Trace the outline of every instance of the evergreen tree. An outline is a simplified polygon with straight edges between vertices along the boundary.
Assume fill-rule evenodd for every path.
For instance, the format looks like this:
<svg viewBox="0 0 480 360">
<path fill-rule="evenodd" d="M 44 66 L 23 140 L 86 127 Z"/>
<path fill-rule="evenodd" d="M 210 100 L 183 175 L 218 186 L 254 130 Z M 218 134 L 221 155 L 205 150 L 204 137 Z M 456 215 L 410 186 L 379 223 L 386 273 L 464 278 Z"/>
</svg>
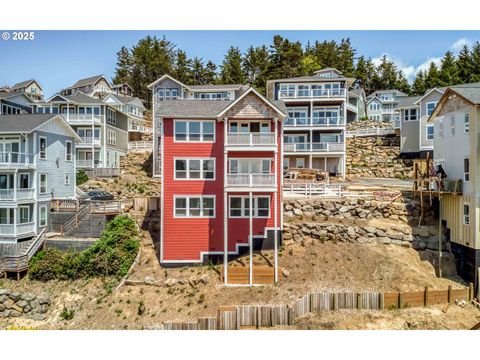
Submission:
<svg viewBox="0 0 480 360">
<path fill-rule="evenodd" d="M 274 35 L 273 44 L 270 46 L 271 50 L 269 60 L 270 60 L 269 69 L 269 76 L 272 78 L 287 78 L 299 76 L 303 74 L 302 64 L 303 56 L 303 50 L 300 42 L 291 42 L 287 39 L 285 39 L 279 35 Z"/>
<path fill-rule="evenodd" d="M 206 84 L 215 84 L 217 80 L 217 67 L 212 61 L 208 61 L 205 67 L 204 80 Z"/>
<path fill-rule="evenodd" d="M 115 75 L 113 79 L 113 83 L 116 84 L 129 83 L 131 80 L 132 65 L 133 61 L 129 49 L 123 46 L 117 54 L 117 61 L 116 66 Z"/>
<path fill-rule="evenodd" d="M 397 79 L 397 69 L 394 63 L 388 60 L 385 54 L 381 59 L 377 69 L 378 78 L 376 79 L 378 82 L 376 89 L 391 89 L 395 88 L 396 83 Z"/>
<path fill-rule="evenodd" d="M 448 86 L 456 84 L 460 81 L 457 74 L 457 69 L 455 57 L 451 51 L 447 51 L 442 59 L 439 74 L 440 84 L 443 86 Z"/>
<path fill-rule="evenodd" d="M 321 67 L 317 61 L 316 57 L 312 54 L 308 54 L 303 57 L 302 62 L 302 67 L 305 75 L 309 75 L 313 74 L 313 72 L 318 70 L 322 68 Z"/>
<path fill-rule="evenodd" d="M 412 85 L 412 94 L 415 95 L 423 95 L 427 90 L 426 86 L 425 85 L 425 71 L 420 70 L 416 75 Z"/>
<path fill-rule="evenodd" d="M 468 45 L 464 45 L 458 56 L 456 63 L 458 79 L 459 83 L 467 83 L 471 81 L 473 70 L 473 59 L 471 54 L 467 46 Z"/>
<path fill-rule="evenodd" d="M 360 56 L 357 61 L 356 67 L 353 75 L 356 80 L 356 86 L 365 89 L 367 88 L 369 80 L 369 78 L 367 74 L 368 70 L 367 66 L 367 62 L 364 57 L 365 56 Z"/>
<path fill-rule="evenodd" d="M 185 52 L 181 50 L 177 50 L 176 55 L 175 65 L 175 69 L 173 75 L 176 79 L 185 84 L 189 84 L 192 78 L 192 74 L 191 70 L 192 66 L 192 62 L 187 56 Z"/>
<path fill-rule="evenodd" d="M 245 78 L 242 67 L 242 55 L 240 49 L 235 47 L 230 47 L 222 62 L 220 76 L 223 84 L 241 84 L 245 83 Z"/>
<path fill-rule="evenodd" d="M 410 86 L 403 72 L 404 71 L 399 70 L 397 74 L 395 83 L 394 88 L 399 90 L 407 94 L 411 93 L 410 92 Z"/>
<path fill-rule="evenodd" d="M 476 41 L 472 48 L 471 54 L 472 60 L 472 68 L 470 81 L 473 82 L 479 82 L 480 80 L 480 42 Z"/>
<path fill-rule="evenodd" d="M 191 84 L 194 85 L 201 85 L 206 84 L 206 73 L 202 58 L 195 57 L 192 61 L 191 70 L 192 77 L 191 78 Z"/>
<path fill-rule="evenodd" d="M 252 47 L 248 48 L 243 59 L 243 72 L 245 76 L 246 83 L 256 88 L 259 92 L 265 93 L 265 88 L 268 75 L 269 55 L 267 47 L 265 45 L 258 47 Z"/>
<path fill-rule="evenodd" d="M 439 77 L 439 72 L 438 68 L 434 62 L 431 62 L 429 66 L 428 70 L 425 75 L 425 87 L 426 89 L 430 89 L 436 87 L 441 86 L 441 81 Z"/>
<path fill-rule="evenodd" d="M 353 76 L 355 71 L 354 62 L 355 50 L 351 45 L 350 39 L 348 38 L 346 39 L 342 39 L 337 51 L 338 55 L 338 59 L 334 67 L 341 71 L 345 76 L 349 77 Z"/>
</svg>

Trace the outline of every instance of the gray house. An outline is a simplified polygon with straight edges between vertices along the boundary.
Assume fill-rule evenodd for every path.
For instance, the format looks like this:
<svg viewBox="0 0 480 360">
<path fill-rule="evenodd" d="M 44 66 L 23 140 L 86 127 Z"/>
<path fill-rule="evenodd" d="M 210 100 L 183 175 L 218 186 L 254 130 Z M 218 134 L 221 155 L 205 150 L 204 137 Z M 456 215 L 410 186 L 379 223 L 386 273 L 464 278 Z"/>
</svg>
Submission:
<svg viewBox="0 0 480 360">
<path fill-rule="evenodd" d="M 370 120 L 381 121 L 390 121 L 395 123 L 397 125 L 394 127 L 398 127 L 398 117 L 396 113 L 396 109 L 401 98 L 408 95 L 396 89 L 392 89 L 390 90 L 378 90 L 369 95 L 366 100 L 368 117 Z"/>
<path fill-rule="evenodd" d="M 436 106 L 446 89 L 447 88 L 435 88 L 428 90 L 423 96 L 409 97 L 402 97 L 396 109 L 400 119 L 401 137 L 401 153 L 410 157 L 415 157 L 424 158 L 428 154 L 433 155 L 434 137 L 434 129 L 432 123 L 428 123 L 428 119 L 433 112 Z"/>
<path fill-rule="evenodd" d="M 50 202 L 53 199 L 75 199 L 75 144 L 81 141 L 79 137 L 60 115 L 50 114 L 29 114 L 25 115 L 0 115 L 0 243 L 14 243 L 35 237 L 47 225 Z"/>
</svg>

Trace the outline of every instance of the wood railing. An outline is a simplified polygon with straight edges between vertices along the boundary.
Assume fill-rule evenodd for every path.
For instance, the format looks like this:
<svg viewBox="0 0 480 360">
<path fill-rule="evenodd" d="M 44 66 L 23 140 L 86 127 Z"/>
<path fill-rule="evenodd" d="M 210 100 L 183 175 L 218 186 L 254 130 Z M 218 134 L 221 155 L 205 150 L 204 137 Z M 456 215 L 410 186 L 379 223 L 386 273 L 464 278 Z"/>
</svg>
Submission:
<svg viewBox="0 0 480 360">
<path fill-rule="evenodd" d="M 84 216 L 91 213 L 92 205 L 90 202 L 85 205 L 70 218 L 60 226 L 60 231 L 62 235 L 63 235 L 73 229 L 73 228 L 78 229 L 78 227 Z"/>
<path fill-rule="evenodd" d="M 0 260 L 0 274 L 10 272 L 20 272 L 28 269 L 28 265 L 29 261 L 40 249 L 44 245 L 45 237 L 46 230 L 44 228 L 37 236 L 27 249 L 23 253 L 19 254 L 9 255 L 4 255 Z"/>
<path fill-rule="evenodd" d="M 396 133 L 394 127 L 384 128 L 375 127 L 373 128 L 361 129 L 350 131 L 346 131 L 345 135 L 347 136 L 345 137 L 360 137 L 375 136 L 379 136 L 392 135 Z"/>
</svg>

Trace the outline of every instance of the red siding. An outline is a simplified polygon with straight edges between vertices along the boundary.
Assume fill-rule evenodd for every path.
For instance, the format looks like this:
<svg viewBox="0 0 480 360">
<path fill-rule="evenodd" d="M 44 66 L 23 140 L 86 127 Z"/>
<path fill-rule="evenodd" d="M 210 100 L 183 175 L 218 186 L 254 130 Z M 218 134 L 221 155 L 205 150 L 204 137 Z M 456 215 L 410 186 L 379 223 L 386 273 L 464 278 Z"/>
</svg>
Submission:
<svg viewBox="0 0 480 360">
<path fill-rule="evenodd" d="M 163 231 L 163 260 L 169 261 L 180 260 L 187 260 L 196 261 L 200 260 L 200 253 L 212 251 L 223 252 L 224 222 L 224 131 L 224 125 L 221 121 L 216 123 L 215 143 L 174 143 L 173 138 L 173 119 L 164 119 L 164 149 L 163 188 L 164 208 L 162 214 L 164 218 Z M 215 195 L 215 218 L 203 218 L 199 219 L 185 218 L 174 218 L 174 195 Z M 215 158 L 215 181 L 202 181 L 174 180 L 174 157 L 196 158 L 194 157 Z M 228 219 L 229 251 L 235 251 L 237 242 L 248 243 L 249 219 Z M 271 194 L 271 210 L 269 219 L 253 219 L 253 235 L 264 235 L 265 227 L 274 228 L 274 203 L 273 194 Z M 266 157 L 274 159 L 274 152 L 230 152 L 228 157 Z M 278 185 L 280 190 L 282 181 L 281 147 L 281 132 L 279 127 L 278 142 L 279 146 L 277 167 L 278 171 Z M 278 191 L 278 224 L 280 228 L 281 213 L 280 209 L 282 196 L 281 191 Z M 254 193 L 255 196 L 262 193 Z"/>
</svg>

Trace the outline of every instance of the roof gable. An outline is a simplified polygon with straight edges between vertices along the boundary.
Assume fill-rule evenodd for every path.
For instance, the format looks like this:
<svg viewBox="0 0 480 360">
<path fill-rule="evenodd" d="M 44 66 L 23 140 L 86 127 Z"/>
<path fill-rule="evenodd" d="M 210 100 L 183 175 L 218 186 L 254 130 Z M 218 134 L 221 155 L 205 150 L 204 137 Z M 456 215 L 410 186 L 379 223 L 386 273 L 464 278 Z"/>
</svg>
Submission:
<svg viewBox="0 0 480 360">
<path fill-rule="evenodd" d="M 176 83 L 188 89 L 189 89 L 189 87 L 173 77 L 167 74 L 165 74 L 150 84 L 146 86 L 150 89 L 153 89 L 154 86 L 160 82 L 167 78 Z"/>
</svg>

